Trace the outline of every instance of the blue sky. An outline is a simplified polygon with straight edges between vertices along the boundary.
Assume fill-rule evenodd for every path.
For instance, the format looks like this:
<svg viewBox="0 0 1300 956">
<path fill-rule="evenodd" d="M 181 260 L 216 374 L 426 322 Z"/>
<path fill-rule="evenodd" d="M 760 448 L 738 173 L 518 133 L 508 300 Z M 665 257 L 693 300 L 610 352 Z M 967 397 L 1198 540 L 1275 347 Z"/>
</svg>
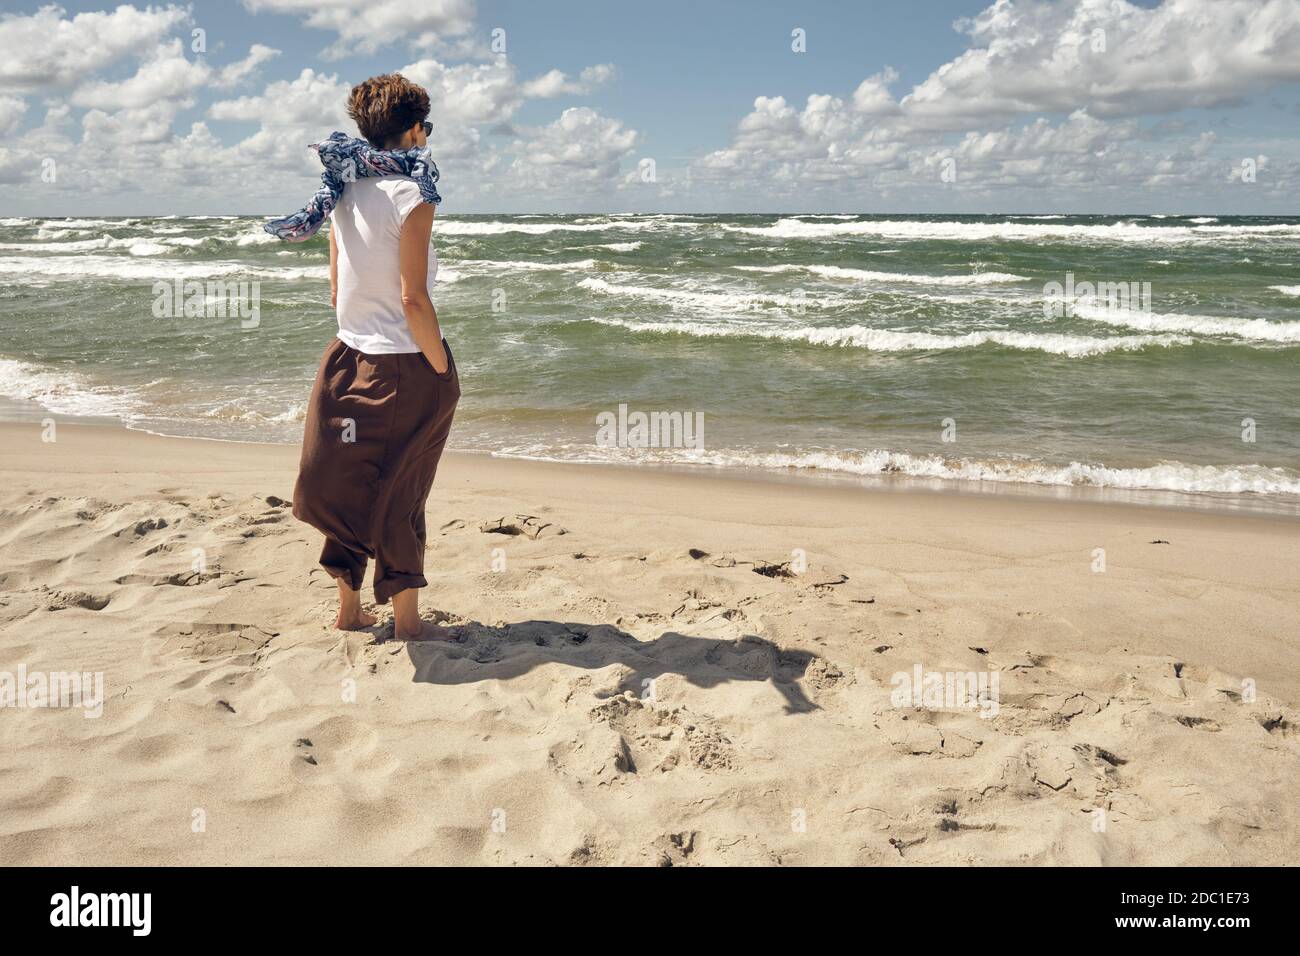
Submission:
<svg viewBox="0 0 1300 956">
<path fill-rule="evenodd" d="M 272 212 L 301 204 L 317 176 L 305 144 L 349 123 L 341 108 L 349 85 L 376 73 L 401 69 L 430 88 L 445 212 L 690 211 L 1115 211 L 1295 213 L 1300 114 L 1300 0 L 1058 0 L 836 3 L 718 2 L 526 2 L 522 0 L 336 0 L 328 5 L 302 0 L 199 1 L 188 5 L 116 8 L 103 3 L 10 4 L 0 29 L 0 201 L 9 213 L 42 215 Z M 505 56 L 490 48 L 497 28 L 505 30 Z M 796 27 L 807 35 L 804 53 L 791 49 Z M 193 30 L 204 30 L 207 49 L 194 50 Z"/>
</svg>

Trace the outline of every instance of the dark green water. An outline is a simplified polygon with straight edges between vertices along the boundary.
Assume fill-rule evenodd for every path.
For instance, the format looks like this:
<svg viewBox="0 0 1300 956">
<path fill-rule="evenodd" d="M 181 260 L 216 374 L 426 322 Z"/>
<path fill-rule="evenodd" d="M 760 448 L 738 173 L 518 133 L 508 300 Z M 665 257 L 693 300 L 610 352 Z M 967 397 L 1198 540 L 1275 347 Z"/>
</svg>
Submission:
<svg viewBox="0 0 1300 956">
<path fill-rule="evenodd" d="M 972 489 L 1032 485 L 1168 491 L 1293 511 L 1300 494 L 1300 220 L 1252 217 L 482 216 L 439 219 L 433 237 L 442 265 L 435 303 L 460 367 L 464 395 L 452 441 L 457 448 L 544 458 L 721 465 L 873 479 L 881 475 L 955 480 Z M 150 431 L 246 440 L 296 441 L 315 363 L 333 332 L 323 235 L 301 245 L 282 245 L 259 231 L 257 217 L 0 221 L 0 395 L 61 414 L 109 416 Z M 624 403 L 632 410 L 701 413 L 704 448 L 598 448 L 595 417 Z M 177 280 L 256 282 L 257 323 L 230 317 L 155 315 L 156 286 Z M 1150 302 L 1123 310 L 1081 298 L 1056 317 L 1044 314 L 1045 287 L 1081 281 L 1149 285 Z"/>
</svg>

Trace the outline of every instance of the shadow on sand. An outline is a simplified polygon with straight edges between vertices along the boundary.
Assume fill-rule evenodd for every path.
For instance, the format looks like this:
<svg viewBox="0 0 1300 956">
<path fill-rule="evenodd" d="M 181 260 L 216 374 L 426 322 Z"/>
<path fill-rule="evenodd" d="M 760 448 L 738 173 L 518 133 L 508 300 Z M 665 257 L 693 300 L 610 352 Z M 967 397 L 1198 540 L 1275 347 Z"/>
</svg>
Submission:
<svg viewBox="0 0 1300 956">
<path fill-rule="evenodd" d="M 699 688 L 711 688 L 730 681 L 768 681 L 785 698 L 787 714 L 805 713 L 817 709 L 796 682 L 819 656 L 802 650 L 785 650 L 763 638 L 747 634 L 735 640 L 690 636 L 670 631 L 646 643 L 611 625 L 531 620 L 494 627 L 473 622 L 451 628 L 460 638 L 455 642 L 424 642 L 407 644 L 416 682 L 451 685 L 491 679 L 507 680 L 551 662 L 594 671 L 616 664 L 627 668 L 614 695 L 630 691 L 640 697 L 655 678 L 675 673 Z"/>
</svg>

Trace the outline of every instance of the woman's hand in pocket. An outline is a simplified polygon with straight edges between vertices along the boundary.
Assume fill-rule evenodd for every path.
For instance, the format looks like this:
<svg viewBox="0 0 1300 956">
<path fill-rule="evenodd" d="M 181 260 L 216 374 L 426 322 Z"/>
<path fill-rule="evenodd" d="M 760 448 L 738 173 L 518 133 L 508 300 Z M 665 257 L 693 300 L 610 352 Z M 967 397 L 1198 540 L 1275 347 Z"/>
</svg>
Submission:
<svg viewBox="0 0 1300 956">
<path fill-rule="evenodd" d="M 441 375 L 447 373 L 449 369 L 449 359 L 446 350 L 441 341 L 438 341 L 432 348 L 432 355 L 430 350 L 424 350 L 425 356 L 436 372 Z"/>
</svg>

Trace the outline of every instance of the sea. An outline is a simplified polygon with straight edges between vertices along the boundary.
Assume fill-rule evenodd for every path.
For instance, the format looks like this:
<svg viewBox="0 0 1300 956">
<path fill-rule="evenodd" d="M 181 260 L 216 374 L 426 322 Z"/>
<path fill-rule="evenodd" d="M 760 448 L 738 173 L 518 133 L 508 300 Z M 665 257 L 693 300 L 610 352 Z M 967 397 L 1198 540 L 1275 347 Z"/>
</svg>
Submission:
<svg viewBox="0 0 1300 956">
<path fill-rule="evenodd" d="M 463 392 L 450 447 L 506 457 L 757 474 L 885 488 L 1062 495 L 1300 515 L 1300 217 L 1197 216 L 791 214 L 438 215 L 432 237 L 441 264 L 433 301 L 458 366 Z M 261 231 L 262 215 L 0 219 L 0 418 L 106 421 L 149 432 L 237 441 L 297 443 L 315 368 L 336 327 L 329 294 L 327 233 L 290 245 Z M 602 434 L 601 423 L 657 414 L 666 425 L 651 444 L 644 430 Z M 678 434 L 672 415 L 700 426 Z"/>
</svg>

